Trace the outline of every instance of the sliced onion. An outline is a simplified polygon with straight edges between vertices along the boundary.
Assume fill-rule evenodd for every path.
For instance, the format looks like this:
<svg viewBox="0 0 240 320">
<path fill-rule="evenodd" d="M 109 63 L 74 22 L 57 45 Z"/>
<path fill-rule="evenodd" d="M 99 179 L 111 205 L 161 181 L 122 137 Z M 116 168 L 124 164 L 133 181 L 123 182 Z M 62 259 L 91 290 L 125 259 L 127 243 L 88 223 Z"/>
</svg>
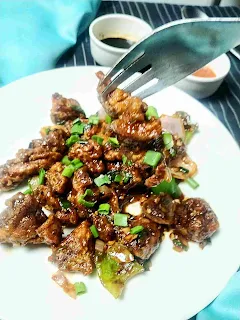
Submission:
<svg viewBox="0 0 240 320">
<path fill-rule="evenodd" d="M 164 131 L 166 131 L 172 134 L 172 135 L 176 135 L 180 138 L 184 138 L 185 134 L 185 132 L 183 122 L 180 118 L 176 117 L 169 116 L 165 115 L 162 115 L 160 118 L 163 132 Z"/>
<path fill-rule="evenodd" d="M 95 250 L 99 252 L 103 252 L 104 251 L 105 243 L 101 240 L 97 239 L 95 243 Z"/>
<path fill-rule="evenodd" d="M 52 275 L 52 279 L 64 290 L 64 292 L 68 294 L 71 298 L 76 299 L 76 292 L 75 287 L 66 277 L 62 271 L 57 271 L 56 273 Z"/>
</svg>

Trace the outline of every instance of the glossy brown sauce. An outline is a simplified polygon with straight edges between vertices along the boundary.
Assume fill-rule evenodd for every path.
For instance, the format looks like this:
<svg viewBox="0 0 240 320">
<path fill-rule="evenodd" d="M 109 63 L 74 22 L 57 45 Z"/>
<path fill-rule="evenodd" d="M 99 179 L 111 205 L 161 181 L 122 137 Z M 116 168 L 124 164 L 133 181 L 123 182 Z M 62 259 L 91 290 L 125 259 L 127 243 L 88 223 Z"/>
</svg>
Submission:
<svg viewBox="0 0 240 320">
<path fill-rule="evenodd" d="M 192 75 L 197 77 L 208 78 L 215 78 L 216 76 L 215 72 L 208 66 L 206 66 L 202 68 L 193 73 Z"/>
<path fill-rule="evenodd" d="M 106 44 L 113 47 L 125 49 L 129 49 L 134 43 L 135 45 L 135 41 L 129 40 L 130 39 L 120 38 L 113 38 L 109 37 L 109 38 L 102 39 L 101 41 Z"/>
</svg>

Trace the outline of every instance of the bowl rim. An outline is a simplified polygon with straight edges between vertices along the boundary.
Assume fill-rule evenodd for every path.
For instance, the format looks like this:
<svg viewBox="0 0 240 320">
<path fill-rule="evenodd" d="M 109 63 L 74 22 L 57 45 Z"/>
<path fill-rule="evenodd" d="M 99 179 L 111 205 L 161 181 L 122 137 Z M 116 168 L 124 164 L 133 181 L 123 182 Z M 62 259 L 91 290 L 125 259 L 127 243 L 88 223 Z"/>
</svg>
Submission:
<svg viewBox="0 0 240 320">
<path fill-rule="evenodd" d="M 215 78 L 206 78 L 202 77 L 194 76 L 192 74 L 186 77 L 186 79 L 192 82 L 201 83 L 210 83 L 217 82 L 225 78 L 229 72 L 231 67 L 231 63 L 229 57 L 226 55 L 228 54 L 223 54 L 221 55 L 215 59 L 213 61 L 217 59 L 222 59 L 226 66 L 226 70 L 222 75 L 214 77 Z M 211 66 L 212 61 L 205 65 L 212 67 Z M 214 67 L 213 69 L 215 69 Z"/>
<path fill-rule="evenodd" d="M 95 42 L 96 46 L 97 45 L 104 50 L 106 50 L 115 53 L 119 53 L 123 54 L 127 52 L 129 49 L 117 48 L 106 44 L 100 41 L 95 35 L 93 31 L 93 27 L 98 23 L 103 20 L 107 20 L 113 18 L 117 18 L 125 20 L 130 20 L 145 26 L 145 27 L 149 28 L 149 35 L 153 30 L 153 28 L 145 21 L 137 17 L 125 14 L 117 14 L 113 13 L 115 14 L 107 14 L 99 17 L 92 21 L 92 22 L 89 27 L 89 33 L 90 39 Z M 143 37 L 147 35 L 145 34 L 144 33 Z"/>
</svg>

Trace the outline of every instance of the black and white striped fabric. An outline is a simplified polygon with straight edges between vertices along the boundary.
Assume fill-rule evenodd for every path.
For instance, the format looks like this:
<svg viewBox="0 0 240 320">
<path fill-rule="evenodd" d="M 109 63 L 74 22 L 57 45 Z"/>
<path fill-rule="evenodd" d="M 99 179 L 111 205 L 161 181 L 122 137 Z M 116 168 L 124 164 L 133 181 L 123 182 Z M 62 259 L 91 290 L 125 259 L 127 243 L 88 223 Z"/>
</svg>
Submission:
<svg viewBox="0 0 240 320">
<path fill-rule="evenodd" d="M 229 74 L 217 92 L 212 96 L 201 101 L 215 116 L 219 118 L 240 145 L 240 61 L 230 53 L 228 55 L 231 61 L 231 69 Z M 101 3 L 98 16 L 111 13 L 123 13 L 136 16 L 146 21 L 154 28 L 174 20 L 182 18 L 180 12 L 181 6 L 177 5 L 173 5 L 149 3 L 110 1 L 106 1 Z M 58 67 L 68 66 L 89 65 L 96 65 L 96 63 L 91 56 L 88 30 L 86 30 L 79 38 L 76 46 L 61 58 L 58 64 Z M 211 7 L 199 7 L 203 10 L 210 16 L 233 17 L 240 17 L 240 9 L 235 7 L 221 7 L 213 6 Z"/>
</svg>

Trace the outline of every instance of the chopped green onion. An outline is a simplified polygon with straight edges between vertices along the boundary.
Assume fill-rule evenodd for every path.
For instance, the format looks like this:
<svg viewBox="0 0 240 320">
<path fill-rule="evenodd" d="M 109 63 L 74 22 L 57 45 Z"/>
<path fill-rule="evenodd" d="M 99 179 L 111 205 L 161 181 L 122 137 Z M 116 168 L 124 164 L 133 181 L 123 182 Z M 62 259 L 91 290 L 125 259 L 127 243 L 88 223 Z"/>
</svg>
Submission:
<svg viewBox="0 0 240 320">
<path fill-rule="evenodd" d="M 122 176 L 120 174 L 116 174 L 114 178 L 114 182 L 120 183 L 122 180 Z"/>
<path fill-rule="evenodd" d="M 102 205 L 101 203 L 98 209 L 98 212 L 101 214 L 108 215 L 110 210 L 110 205 L 107 203 L 103 203 Z"/>
<path fill-rule="evenodd" d="M 31 188 L 26 189 L 23 193 L 25 195 L 30 194 L 34 193 L 33 192 Z"/>
<path fill-rule="evenodd" d="M 86 189 L 85 193 L 79 197 L 78 202 L 86 207 L 90 208 L 94 206 L 96 204 L 96 200 L 95 202 L 87 201 L 85 199 L 86 196 L 93 196 L 93 191 L 90 189 Z"/>
<path fill-rule="evenodd" d="M 170 150 L 174 145 L 172 134 L 166 132 L 164 133 L 163 134 L 163 141 L 165 146 L 167 150 Z"/>
<path fill-rule="evenodd" d="M 71 135 L 70 138 L 69 137 L 66 141 L 66 145 L 69 147 L 70 147 L 75 143 L 78 141 L 79 141 L 79 136 L 75 134 L 73 135 Z"/>
<path fill-rule="evenodd" d="M 62 207 L 62 208 L 67 209 L 71 207 L 71 202 L 66 199 L 60 198 L 60 203 Z"/>
<path fill-rule="evenodd" d="M 45 176 L 46 172 L 42 167 L 39 172 L 39 182 L 38 180 L 39 185 L 43 185 L 44 183 Z"/>
<path fill-rule="evenodd" d="M 174 246 L 179 247 L 186 251 L 188 251 L 188 247 L 183 244 L 182 243 L 179 239 L 173 239 L 172 241 L 174 245 Z"/>
<path fill-rule="evenodd" d="M 115 214 L 114 215 L 114 225 L 119 226 L 125 227 L 128 226 L 128 220 L 127 222 L 128 216 L 127 214 L 123 214 L 117 213 Z"/>
<path fill-rule="evenodd" d="M 130 234 L 136 234 L 142 231 L 143 231 L 144 227 L 142 226 L 136 226 L 130 229 Z"/>
<path fill-rule="evenodd" d="M 62 177 L 63 176 L 70 178 L 71 178 L 75 170 L 74 166 L 71 164 L 67 166 L 66 166 L 63 171 L 62 173 Z"/>
<path fill-rule="evenodd" d="M 80 135 L 83 134 L 84 130 L 84 127 L 87 125 L 84 123 L 78 122 L 74 124 L 71 129 L 71 134 L 76 134 Z"/>
<path fill-rule="evenodd" d="M 68 165 L 71 164 L 71 160 L 69 160 L 68 156 L 64 156 L 61 161 L 64 165 Z"/>
<path fill-rule="evenodd" d="M 99 236 L 98 231 L 95 225 L 92 225 L 90 228 L 91 231 L 95 239 L 96 238 Z"/>
<path fill-rule="evenodd" d="M 161 182 L 161 183 L 156 186 L 152 187 L 151 189 L 154 194 L 166 193 L 171 195 L 174 198 L 178 198 L 180 197 L 182 193 L 181 190 L 176 182 L 174 178 L 171 178 L 173 179 L 169 182 L 165 181 L 165 180 Z"/>
<path fill-rule="evenodd" d="M 127 158 L 124 154 L 122 157 L 122 161 L 124 165 L 127 163 Z"/>
<path fill-rule="evenodd" d="M 128 172 L 124 172 L 123 184 L 124 183 L 128 183 L 131 178 L 132 178 L 132 174 Z"/>
<path fill-rule="evenodd" d="M 107 140 L 114 146 L 119 146 L 119 142 L 117 138 L 115 137 L 111 137 Z"/>
<path fill-rule="evenodd" d="M 92 138 L 92 140 L 96 141 L 99 145 L 102 145 L 104 139 L 101 137 L 97 135 L 93 135 Z"/>
<path fill-rule="evenodd" d="M 176 156 L 176 152 L 174 148 L 171 148 L 169 151 L 169 152 L 172 157 Z"/>
<path fill-rule="evenodd" d="M 113 121 L 112 120 L 110 116 L 108 115 L 106 115 L 105 120 L 106 123 L 109 124 Z"/>
<path fill-rule="evenodd" d="M 184 173 L 189 173 L 189 170 L 183 167 L 179 167 L 179 170 Z"/>
<path fill-rule="evenodd" d="M 200 186 L 199 185 L 199 184 L 195 179 L 191 178 L 189 178 L 185 180 L 190 186 L 191 187 L 194 189 L 195 189 Z"/>
<path fill-rule="evenodd" d="M 144 159 L 144 163 L 149 165 L 153 167 L 156 167 L 160 160 L 162 155 L 160 154 L 162 153 L 158 152 L 155 151 L 150 150 L 146 152 Z"/>
<path fill-rule="evenodd" d="M 148 108 L 146 112 L 146 116 L 147 120 L 149 120 L 153 117 L 157 119 L 159 118 L 158 113 L 155 107 L 151 106 L 148 106 Z"/>
<path fill-rule="evenodd" d="M 77 119 L 73 120 L 72 125 L 77 124 L 75 123 L 80 123 L 81 122 L 79 118 L 75 118 Z"/>
<path fill-rule="evenodd" d="M 106 175 L 101 174 L 101 175 L 94 179 L 95 184 L 99 187 L 100 186 L 101 186 L 105 184 L 110 184 L 111 182 L 108 176 Z"/>
<path fill-rule="evenodd" d="M 99 123 L 99 119 L 98 115 L 91 115 L 88 120 L 89 125 L 90 124 L 97 125 Z"/>
<path fill-rule="evenodd" d="M 128 166 L 132 166 L 133 162 L 130 160 L 128 160 L 127 163 Z"/>
<path fill-rule="evenodd" d="M 49 127 L 47 128 L 45 128 L 45 134 L 48 135 L 51 130 Z"/>
<path fill-rule="evenodd" d="M 192 131 L 185 131 L 185 144 L 189 144 L 191 139 L 192 139 L 192 138 L 194 134 L 194 132 Z"/>
<path fill-rule="evenodd" d="M 74 284 L 76 295 L 80 295 L 86 293 L 87 291 L 85 284 L 82 282 L 78 282 L 74 283 Z"/>
<path fill-rule="evenodd" d="M 83 165 L 83 164 L 79 159 L 75 159 L 71 161 L 71 163 L 74 167 L 74 171 L 75 171 L 82 167 Z"/>
</svg>

